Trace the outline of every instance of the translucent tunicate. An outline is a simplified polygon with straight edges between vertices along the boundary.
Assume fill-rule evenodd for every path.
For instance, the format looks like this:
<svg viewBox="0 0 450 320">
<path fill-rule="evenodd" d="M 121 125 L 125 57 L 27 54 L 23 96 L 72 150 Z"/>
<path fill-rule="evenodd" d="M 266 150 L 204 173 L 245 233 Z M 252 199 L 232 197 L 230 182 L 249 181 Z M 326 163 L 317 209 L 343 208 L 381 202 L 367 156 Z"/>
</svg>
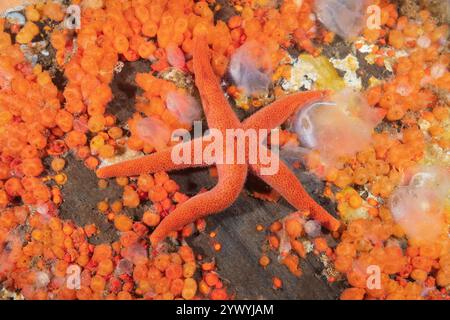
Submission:
<svg viewBox="0 0 450 320">
<path fill-rule="evenodd" d="M 49 283 L 50 282 L 50 278 L 48 274 L 45 272 L 41 272 L 41 271 L 36 273 L 35 284 L 36 288 L 42 288 L 46 287 Z"/>
<path fill-rule="evenodd" d="M 422 48 L 426 49 L 426 48 L 430 47 L 431 43 L 431 39 L 427 36 L 423 35 L 419 37 L 417 41 L 417 45 Z"/>
<path fill-rule="evenodd" d="M 277 233 L 278 238 L 280 239 L 279 250 L 279 259 L 281 259 L 287 255 L 291 250 L 292 248 L 291 243 L 289 237 L 286 232 L 285 229 L 283 229 L 278 232 Z"/>
<path fill-rule="evenodd" d="M 446 226 L 444 213 L 445 203 L 450 187 L 450 174 L 446 169 L 438 167 L 424 167 L 413 170 L 416 172 L 404 174 L 406 177 L 403 185 L 398 188 L 392 195 L 389 201 L 390 208 L 394 219 L 402 228 L 410 240 L 416 241 L 419 243 L 425 243 L 432 242 L 438 239 L 441 235 L 445 234 Z"/>
<path fill-rule="evenodd" d="M 201 107 L 197 100 L 189 94 L 177 91 L 172 91 L 167 94 L 166 103 L 167 108 L 175 115 L 182 124 L 192 125 L 194 121 L 200 120 L 202 112 Z"/>
<path fill-rule="evenodd" d="M 339 166 L 339 159 L 343 157 L 352 156 L 366 147 L 372 140 L 373 129 L 379 124 L 384 117 L 385 112 L 378 108 L 373 108 L 369 106 L 363 97 L 359 94 L 350 90 L 344 90 L 331 97 L 330 101 L 315 102 L 299 111 L 293 119 L 292 128 L 297 134 L 303 147 L 320 152 L 319 153 L 324 166 Z"/>
<path fill-rule="evenodd" d="M 270 54 L 264 46 L 253 40 L 250 40 L 240 47 L 232 56 L 230 63 L 230 74 L 233 80 L 238 87 L 243 90 L 246 95 L 255 95 L 262 94 L 268 91 L 271 81 L 272 70 Z"/>
<path fill-rule="evenodd" d="M 177 68 L 181 69 L 185 67 L 186 62 L 184 54 L 180 47 L 172 43 L 170 43 L 167 47 L 166 49 L 167 59 L 170 65 L 176 68 Z"/>
<path fill-rule="evenodd" d="M 366 17 L 366 13 L 367 1 L 361 0 L 315 0 L 315 10 L 319 20 L 323 23 L 326 28 L 342 37 L 342 38 L 347 39 L 357 36 L 360 33 L 364 26 Z"/>
<path fill-rule="evenodd" d="M 164 149 L 170 141 L 171 131 L 169 127 L 161 120 L 157 118 L 153 117 L 149 117 L 141 120 L 137 123 L 136 128 L 138 137 L 143 141 L 148 144 L 154 147 L 158 150 Z"/>
<path fill-rule="evenodd" d="M 442 77 L 446 73 L 447 69 L 447 68 L 445 65 L 441 64 L 436 64 L 431 67 L 430 74 L 433 79 L 438 79 Z"/>
<path fill-rule="evenodd" d="M 328 102 L 319 102 L 310 105 L 303 110 L 299 113 L 294 125 L 294 129 L 298 135 L 302 145 L 308 148 L 314 148 L 318 145 L 316 133 L 316 127 L 313 121 L 313 114 L 317 108 L 326 107 L 332 107 L 336 105 Z"/>
<path fill-rule="evenodd" d="M 21 256 L 21 252 L 23 241 L 15 232 L 10 232 L 6 238 L 4 243 L 0 243 L 0 248 L 3 248 L 0 251 L 0 278 L 7 273 L 12 271 L 18 258 Z"/>
<path fill-rule="evenodd" d="M 396 91 L 399 95 L 403 96 L 407 96 L 411 94 L 413 90 L 412 86 L 411 86 L 407 84 L 402 84 L 397 86 Z"/>
<path fill-rule="evenodd" d="M 124 258 L 136 265 L 146 261 L 148 256 L 146 248 L 141 244 L 137 243 L 135 243 L 123 250 L 122 255 Z"/>
<path fill-rule="evenodd" d="M 5 16 L 8 21 L 12 24 L 23 25 L 25 25 L 26 19 L 24 15 L 19 12 L 13 11 L 9 12 L 5 15 Z"/>
<path fill-rule="evenodd" d="M 314 220 L 310 220 L 306 222 L 304 226 L 304 229 L 308 236 L 314 238 L 320 236 L 321 232 L 321 225 L 316 221 Z"/>
<path fill-rule="evenodd" d="M 121 259 L 118 263 L 116 268 L 115 271 L 115 275 L 119 276 L 125 274 L 131 275 L 133 271 L 133 263 L 130 261 L 126 259 Z"/>
</svg>

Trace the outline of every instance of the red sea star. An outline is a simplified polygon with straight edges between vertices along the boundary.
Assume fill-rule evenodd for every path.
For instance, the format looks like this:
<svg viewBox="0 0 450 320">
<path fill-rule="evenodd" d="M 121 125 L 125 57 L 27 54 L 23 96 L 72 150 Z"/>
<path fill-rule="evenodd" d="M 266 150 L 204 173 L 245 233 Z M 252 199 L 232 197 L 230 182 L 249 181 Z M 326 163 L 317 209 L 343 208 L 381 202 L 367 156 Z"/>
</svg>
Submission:
<svg viewBox="0 0 450 320">
<path fill-rule="evenodd" d="M 160 223 L 150 237 L 151 243 L 155 245 L 165 238 L 169 232 L 179 230 L 186 225 L 208 215 L 222 211 L 227 208 L 236 200 L 243 188 L 249 170 L 276 190 L 293 206 L 299 210 L 309 210 L 312 217 L 325 227 L 333 231 L 339 229 L 340 223 L 309 196 L 293 172 L 281 161 L 278 172 L 273 175 L 261 175 L 260 170 L 263 166 L 259 164 L 248 164 L 248 149 L 246 153 L 247 164 L 216 164 L 218 173 L 218 183 L 212 190 L 197 195 L 180 205 Z M 214 73 L 210 63 L 209 48 L 205 37 L 199 36 L 195 39 L 193 61 L 196 84 L 199 90 L 209 128 L 214 128 L 220 131 L 224 136 L 227 129 L 273 129 L 284 123 L 295 111 L 313 101 L 324 97 L 325 92 L 302 92 L 285 97 L 264 108 L 241 123 L 232 109 L 225 97 L 218 80 Z M 97 173 L 98 177 L 103 178 L 122 176 L 134 176 L 143 173 L 154 173 L 160 171 L 170 171 L 193 167 L 206 166 L 206 164 L 174 164 L 171 157 L 172 148 L 167 149 L 135 160 L 127 161 L 99 169 Z M 203 149 L 210 143 L 200 138 Z M 194 150 L 194 140 L 186 143 Z"/>
</svg>

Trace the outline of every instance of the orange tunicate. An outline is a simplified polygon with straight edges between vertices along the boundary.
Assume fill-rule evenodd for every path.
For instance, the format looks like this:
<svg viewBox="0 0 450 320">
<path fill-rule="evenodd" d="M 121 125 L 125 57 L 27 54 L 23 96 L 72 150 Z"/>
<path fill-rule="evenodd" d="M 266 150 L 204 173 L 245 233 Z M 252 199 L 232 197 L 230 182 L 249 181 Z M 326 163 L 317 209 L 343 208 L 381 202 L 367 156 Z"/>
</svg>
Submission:
<svg viewBox="0 0 450 320">
<path fill-rule="evenodd" d="M 242 23 L 242 18 L 238 15 L 234 16 L 233 16 L 229 19 L 227 24 L 230 29 L 234 29 L 240 27 Z"/>
<path fill-rule="evenodd" d="M 267 267 L 270 263 L 270 258 L 266 255 L 264 255 L 259 259 L 259 263 L 263 268 Z"/>
<path fill-rule="evenodd" d="M 347 256 L 338 256 L 334 262 L 334 265 L 337 271 L 344 273 L 345 273 L 351 270 L 353 262 L 353 260 L 351 257 Z"/>
<path fill-rule="evenodd" d="M 115 153 L 115 148 L 111 145 L 107 144 L 100 147 L 98 153 L 99 151 L 99 156 L 104 159 L 110 158 L 114 157 Z"/>
<path fill-rule="evenodd" d="M 123 205 L 127 207 L 134 208 L 138 207 L 140 202 L 139 196 L 137 192 L 132 188 L 127 186 L 127 187 L 124 188 L 123 199 Z"/>
<path fill-rule="evenodd" d="M 61 158 L 53 158 L 51 164 L 51 168 L 56 172 L 62 171 L 65 165 L 65 160 Z"/>
<path fill-rule="evenodd" d="M 34 158 L 30 159 L 24 159 L 22 163 L 22 170 L 25 175 L 28 176 L 36 177 L 40 175 L 44 170 L 44 168 L 41 159 L 37 158 Z"/>
<path fill-rule="evenodd" d="M 113 213 L 117 213 L 121 212 L 121 211 L 123 207 L 123 205 L 121 201 L 118 200 L 114 201 L 111 205 L 111 209 Z"/>
<path fill-rule="evenodd" d="M 291 218 L 285 221 L 285 227 L 286 231 L 289 236 L 290 237 L 294 239 L 301 236 L 301 235 L 303 231 L 303 226 L 300 221 L 300 220 L 295 218 Z"/>
<path fill-rule="evenodd" d="M 97 226 L 96 228 L 95 224 L 88 224 L 90 225 L 86 225 L 84 228 L 85 233 L 87 237 L 91 237 L 95 234 L 97 233 Z"/>
<path fill-rule="evenodd" d="M 10 175 L 10 173 L 9 166 L 6 164 L 2 162 L 0 162 L 0 179 L 3 180 L 8 179 Z"/>
<path fill-rule="evenodd" d="M 127 38 L 127 37 L 122 34 L 117 34 L 114 39 L 113 43 L 115 48 L 117 52 L 123 54 L 127 52 L 129 48 L 129 42 Z"/>
<path fill-rule="evenodd" d="M 116 215 L 114 219 L 114 224 L 117 230 L 121 231 L 122 232 L 130 231 L 131 230 L 133 225 L 133 221 L 128 216 L 121 214 L 120 215 Z"/>
<path fill-rule="evenodd" d="M 152 176 L 148 174 L 141 174 L 138 178 L 137 183 L 139 190 L 146 192 L 149 192 L 150 190 L 154 185 L 154 180 Z"/>
<path fill-rule="evenodd" d="M 363 299 L 365 295 L 365 290 L 360 288 L 346 288 L 341 294 L 340 299 L 343 300 L 363 300 Z"/>
<path fill-rule="evenodd" d="M 339 256 L 344 256 L 355 257 L 356 255 L 356 249 L 354 245 L 352 243 L 342 241 L 336 248 L 336 254 Z"/>
<path fill-rule="evenodd" d="M 184 280 L 184 286 L 182 292 L 182 297 L 187 300 L 190 300 L 194 298 L 197 292 L 197 283 L 194 279 L 190 278 L 188 278 Z"/>
<path fill-rule="evenodd" d="M 110 245 L 106 244 L 100 244 L 102 245 L 97 245 L 94 249 L 92 260 L 98 263 L 99 262 L 106 259 L 110 259 L 112 256 L 112 250 Z"/>
<path fill-rule="evenodd" d="M 132 300 L 132 297 L 130 293 L 126 291 L 120 291 L 117 295 L 117 299 L 120 300 Z"/>
<path fill-rule="evenodd" d="M 165 273 L 166 277 L 171 280 L 173 280 L 181 278 L 183 275 L 183 269 L 181 265 L 174 263 L 172 263 L 166 268 Z"/>
<path fill-rule="evenodd" d="M 144 5 L 138 5 L 134 7 L 134 12 L 136 16 L 137 19 L 143 24 L 149 20 L 150 18 L 150 13 L 146 6 Z"/>
<path fill-rule="evenodd" d="M 90 156 L 87 159 L 86 157 L 85 164 L 86 166 L 91 169 L 95 169 L 99 164 L 99 162 L 97 158 Z"/>
<path fill-rule="evenodd" d="M 393 46 L 393 47 L 397 49 L 401 49 L 404 45 L 404 37 L 401 31 L 395 30 L 391 30 L 391 31 L 389 34 L 389 44 Z"/>
<path fill-rule="evenodd" d="M 87 140 L 87 138 L 85 134 L 81 132 L 77 131 L 72 131 L 68 133 L 65 139 L 65 141 L 68 147 L 72 149 L 73 148 L 86 144 Z"/>
<path fill-rule="evenodd" d="M 179 255 L 180 255 L 184 262 L 191 262 L 195 261 L 195 258 L 193 250 L 188 246 L 186 245 L 182 245 L 178 250 Z"/>
<path fill-rule="evenodd" d="M 303 243 L 298 240 L 291 240 L 291 243 L 290 241 L 293 250 L 302 258 L 305 258 L 307 254 L 307 252 Z"/>
<path fill-rule="evenodd" d="M 59 110 L 57 115 L 56 118 L 56 123 L 61 130 L 65 132 L 68 132 L 72 130 L 73 124 L 73 116 L 68 112 L 64 110 Z"/>
<path fill-rule="evenodd" d="M 128 177 L 117 177 L 116 179 L 116 183 L 120 186 L 124 187 L 124 186 L 128 185 L 129 181 Z"/>
<path fill-rule="evenodd" d="M 29 146 L 24 147 L 20 153 L 20 157 L 23 159 L 36 158 L 40 155 L 38 149 L 34 146 L 35 145 L 41 147 L 40 148 L 40 150 L 44 148 L 47 143 L 47 142 L 44 137 L 41 136 L 43 135 L 38 135 L 31 141 L 34 145 L 28 145 Z M 45 141 L 45 145 L 44 145 L 43 141 Z"/>
<path fill-rule="evenodd" d="M 92 116 L 91 116 L 88 122 L 88 127 L 91 132 L 99 132 L 103 130 L 105 126 L 106 122 L 105 117 L 102 115 L 94 115 Z"/>
<path fill-rule="evenodd" d="M 9 201 L 8 195 L 7 195 L 6 191 L 2 190 L 0 190 L 0 208 L 4 209 L 8 205 Z"/>
<path fill-rule="evenodd" d="M 111 274 L 113 272 L 114 268 L 114 264 L 113 264 L 112 260 L 108 259 L 103 259 L 105 260 L 100 261 L 98 266 L 97 269 L 97 274 L 101 275 L 102 276 L 107 276 Z"/>
<path fill-rule="evenodd" d="M 291 254 L 289 254 L 285 256 L 282 261 L 282 264 L 286 266 L 292 274 L 298 277 L 302 275 L 302 272 L 299 266 L 299 257 L 295 255 Z"/>
<path fill-rule="evenodd" d="M 167 180 L 163 185 L 164 189 L 170 194 L 172 194 L 176 192 L 180 189 L 179 185 L 173 180 Z"/>
<path fill-rule="evenodd" d="M 174 296 L 180 296 L 182 292 L 184 285 L 184 281 L 181 279 L 176 279 L 171 282 L 170 291 Z"/>
<path fill-rule="evenodd" d="M 20 179 L 14 177 L 7 180 L 4 185 L 4 189 L 5 189 L 9 196 L 15 197 L 21 195 L 21 194 L 23 191 L 24 190 Z"/>
<path fill-rule="evenodd" d="M 157 269 L 161 271 L 165 271 L 168 266 L 169 266 L 170 262 L 170 255 L 168 254 L 162 253 L 164 254 L 160 254 L 155 258 L 154 263 L 154 265 Z"/>
<path fill-rule="evenodd" d="M 91 278 L 90 287 L 94 292 L 101 293 L 105 289 L 106 283 L 105 279 L 101 276 L 100 275 L 96 275 Z"/>
<path fill-rule="evenodd" d="M 101 201 L 97 203 L 97 208 L 99 211 L 103 213 L 107 211 L 109 207 L 108 203 L 105 201 Z"/>
<path fill-rule="evenodd" d="M 188 19 L 185 17 L 182 16 L 177 18 L 174 24 L 174 32 L 177 34 L 181 34 L 185 33 L 188 29 L 189 25 Z"/>
<path fill-rule="evenodd" d="M 59 22 L 63 20 L 65 16 L 65 14 L 62 7 L 60 3 L 55 2 L 51 1 L 47 1 L 45 5 L 43 7 L 43 14 L 50 19 Z"/>
<path fill-rule="evenodd" d="M 123 136 L 123 130 L 121 128 L 117 127 L 113 127 L 108 130 L 108 134 L 111 138 L 116 140 L 119 139 Z"/>
<path fill-rule="evenodd" d="M 85 54 L 81 59 L 80 64 L 82 68 L 86 73 L 90 75 L 95 76 L 99 73 L 99 69 L 96 58 Z"/>
<path fill-rule="evenodd" d="M 155 44 L 153 42 L 149 41 L 147 42 L 143 42 L 139 45 L 138 52 L 139 56 L 144 59 L 148 59 L 153 55 L 156 50 L 157 49 Z"/>
<path fill-rule="evenodd" d="M 154 174 L 154 177 L 155 183 L 157 186 L 161 186 L 170 179 L 168 174 L 165 172 L 161 171 Z"/>
<path fill-rule="evenodd" d="M 228 295 L 225 289 L 223 288 L 217 288 L 213 289 L 210 295 L 210 296 L 212 300 L 226 300 L 228 299 Z"/>
<path fill-rule="evenodd" d="M 147 226 L 154 227 L 158 225 L 161 219 L 159 214 L 155 213 L 151 211 L 146 211 L 143 216 L 143 218 L 142 220 Z"/>
<path fill-rule="evenodd" d="M 281 289 L 283 285 L 283 283 L 281 279 L 277 277 L 273 277 L 272 280 L 273 285 L 274 289 Z"/>
<path fill-rule="evenodd" d="M 186 279 L 187 278 L 193 277 L 196 271 L 196 266 L 195 262 L 187 262 L 183 264 L 183 275 Z"/>
<path fill-rule="evenodd" d="M 168 195 L 165 189 L 161 186 L 155 186 L 149 190 L 149 197 L 151 201 L 155 203 L 158 202 L 162 201 L 167 198 Z"/>
<path fill-rule="evenodd" d="M 142 26 L 142 34 L 148 37 L 150 37 L 152 38 L 156 36 L 158 28 L 157 24 L 153 21 L 146 21 Z"/>
<path fill-rule="evenodd" d="M 315 249 L 319 252 L 326 252 L 329 247 L 328 246 L 326 239 L 322 237 L 317 237 L 319 238 L 314 239 L 314 245 Z"/>
</svg>

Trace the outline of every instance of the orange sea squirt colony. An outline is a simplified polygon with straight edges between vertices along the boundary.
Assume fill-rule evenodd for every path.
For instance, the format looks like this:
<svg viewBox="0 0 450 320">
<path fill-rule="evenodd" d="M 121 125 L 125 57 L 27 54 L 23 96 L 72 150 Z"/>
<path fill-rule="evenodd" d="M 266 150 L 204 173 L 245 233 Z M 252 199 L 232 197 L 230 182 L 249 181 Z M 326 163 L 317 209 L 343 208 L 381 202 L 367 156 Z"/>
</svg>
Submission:
<svg viewBox="0 0 450 320">
<path fill-rule="evenodd" d="M 17 44 L 29 44 L 41 31 L 35 22 L 46 18 L 60 23 L 65 17 L 63 6 L 51 1 L 30 6 L 25 10 L 27 22 L 22 28 L 0 18 L 0 154 L 0 280 L 5 288 L 19 290 L 26 299 L 196 299 L 200 298 L 227 299 L 231 296 L 216 272 L 216 263 L 199 259 L 186 244 L 168 252 L 149 252 L 149 238 L 153 230 L 189 198 L 165 172 L 143 173 L 136 178 L 117 178 L 115 183 L 123 187 L 123 198 L 115 201 L 106 200 L 96 204 L 100 215 L 104 214 L 119 232 L 119 240 L 111 244 L 93 245 L 87 241 L 98 232 L 96 225 L 80 226 L 58 218 L 58 208 L 63 201 L 62 187 L 66 182 L 64 157 L 69 150 L 90 169 L 96 170 L 101 162 L 113 159 L 128 149 L 150 154 L 172 145 L 165 135 L 157 139 L 148 139 L 139 124 L 154 118 L 170 132 L 180 128 L 190 129 L 191 121 L 198 118 L 194 103 L 188 98 L 182 108 L 174 108 L 170 98 L 190 97 L 189 90 L 159 76 L 161 71 L 171 67 L 193 74 L 194 38 L 207 30 L 212 69 L 217 77 L 223 77 L 236 50 L 247 42 L 256 41 L 264 46 L 271 61 L 266 63 L 275 78 L 279 69 L 289 75 L 289 65 L 284 63 L 288 55 L 285 48 L 294 46 L 313 55 L 321 54 L 320 43 L 332 43 L 334 35 L 320 27 L 312 16 L 313 0 L 304 0 L 299 8 L 296 1 L 285 0 L 278 9 L 248 1 L 235 1 L 236 14 L 227 21 L 214 23 L 214 14 L 221 7 L 213 1 L 176 0 L 92 1 L 72 1 L 82 6 L 81 30 L 51 30 L 51 44 L 56 50 L 56 60 L 68 81 L 61 93 L 53 83 L 51 74 L 38 64 L 31 66 Z M 329 169 L 325 177 L 328 184 L 343 188 L 366 185 L 374 196 L 387 200 L 400 182 L 402 172 L 424 158 L 426 143 L 432 143 L 448 151 L 450 141 L 444 127 L 449 117 L 448 106 L 442 103 L 432 89 L 450 90 L 449 54 L 442 50 L 441 42 L 448 35 L 448 26 L 436 24 L 428 11 L 420 11 L 417 21 L 399 17 L 395 6 L 384 0 L 374 2 L 382 7 L 382 29 L 374 31 L 366 29 L 362 32 L 366 40 L 377 45 L 380 54 L 390 55 L 388 44 L 395 49 L 407 49 L 410 55 L 396 59 L 393 79 L 364 92 L 369 105 L 385 109 L 387 122 L 401 121 L 401 135 L 395 136 L 386 131 L 373 134 L 373 143 L 366 149 L 343 161 L 343 167 Z M 388 207 L 374 200 L 365 202 L 356 191 L 327 196 L 336 199 L 341 216 L 346 210 L 367 207 L 371 218 L 353 220 L 341 231 L 332 234 L 341 241 L 336 248 L 330 248 L 323 234 L 312 235 L 315 254 L 328 256 L 338 272 L 346 278 L 351 287 L 343 292 L 341 299 L 418 299 L 427 290 L 429 298 L 449 297 L 445 289 L 450 283 L 450 265 L 448 237 L 432 243 L 420 244 L 410 243 L 405 251 L 392 238 L 403 238 L 405 233 L 396 224 Z M 114 96 L 110 86 L 119 61 L 132 62 L 141 59 L 148 61 L 152 71 L 136 75 L 136 82 L 143 94 L 137 98 L 135 114 L 130 118 L 126 130 L 106 108 Z M 268 241 L 272 249 L 289 248 L 280 261 L 295 275 L 301 276 L 300 259 L 308 255 L 303 240 L 310 228 L 305 221 L 295 217 L 270 226 Z M 365 287 L 365 268 L 373 263 L 382 267 L 382 290 L 370 290 Z M 81 290 L 73 290 L 64 285 L 70 265 L 80 266 Z M 204 220 L 200 219 L 168 235 L 174 240 L 189 236 L 196 230 L 204 230 Z M 135 208 L 148 200 L 154 206 L 143 214 L 142 221 L 135 221 L 123 213 L 123 207 Z M 313 171 L 321 166 L 313 152 L 307 157 L 307 165 Z M 226 93 L 236 99 L 246 91 L 230 85 Z M 424 132 L 418 125 L 418 119 L 424 119 L 431 124 Z M 286 93 L 277 85 L 273 90 L 277 99 Z M 260 261 L 262 267 L 269 266 L 270 258 L 264 254 Z M 273 277 L 274 288 L 282 288 L 282 279 Z M 201 280 L 193 277 L 197 269 L 201 270 Z M 290 140 L 290 135 L 284 131 L 282 139 Z M 99 186 L 106 187 L 107 182 L 100 179 Z M 31 231 L 24 233 L 20 227 L 24 225 Z M 10 33 L 16 33 L 14 45 Z"/>
</svg>

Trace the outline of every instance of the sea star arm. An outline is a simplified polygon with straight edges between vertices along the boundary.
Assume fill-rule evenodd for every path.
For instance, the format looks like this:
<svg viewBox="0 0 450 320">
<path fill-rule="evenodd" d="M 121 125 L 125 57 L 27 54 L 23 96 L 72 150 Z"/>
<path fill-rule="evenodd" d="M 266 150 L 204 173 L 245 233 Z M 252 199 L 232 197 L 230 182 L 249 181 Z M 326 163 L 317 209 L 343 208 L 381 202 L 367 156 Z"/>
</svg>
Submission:
<svg viewBox="0 0 450 320">
<path fill-rule="evenodd" d="M 128 176 L 135 176 L 144 173 L 153 173 L 163 171 L 172 171 L 195 167 L 203 167 L 208 165 L 202 161 L 196 161 L 195 156 L 200 148 L 202 154 L 207 145 L 212 142 L 207 141 L 202 138 L 198 138 L 191 141 L 186 142 L 182 145 L 177 145 L 155 153 L 140 158 L 122 162 L 109 166 L 101 168 L 97 170 L 97 176 L 100 178 L 123 177 Z M 173 155 L 172 153 L 175 147 L 185 150 L 190 150 L 190 161 L 174 162 Z"/>
<path fill-rule="evenodd" d="M 327 93 L 326 91 L 309 91 L 305 92 L 301 92 L 284 97 L 265 107 L 245 120 L 242 125 L 246 128 L 259 129 L 265 129 L 270 130 L 275 128 L 286 122 L 295 112 L 313 102 L 321 99 L 325 97 Z"/>
<path fill-rule="evenodd" d="M 313 219 L 317 221 L 326 228 L 332 231 L 338 230 L 340 226 L 340 222 L 319 205 L 308 193 L 304 188 L 301 183 L 295 175 L 281 159 L 279 165 L 279 169 L 275 174 L 269 175 L 265 175 L 261 174 L 261 169 L 265 167 L 260 164 L 250 164 L 251 171 L 279 193 L 293 206 L 297 209 L 300 210 L 308 209 Z"/>
<path fill-rule="evenodd" d="M 232 109 L 224 95 L 218 78 L 214 72 L 210 62 L 210 51 L 205 35 L 197 35 L 194 40 L 193 65 L 196 85 L 200 93 L 204 111 L 210 128 L 222 130 L 239 126 L 240 124 L 239 120 Z"/>
<path fill-rule="evenodd" d="M 167 236 L 170 232 L 179 230 L 186 225 L 206 216 L 222 211 L 230 206 L 238 197 L 244 185 L 247 175 L 247 165 L 217 165 L 219 177 L 218 183 L 214 188 L 207 192 L 196 195 L 178 207 L 164 219 L 161 222 L 151 235 L 150 240 L 154 247 Z"/>
</svg>

